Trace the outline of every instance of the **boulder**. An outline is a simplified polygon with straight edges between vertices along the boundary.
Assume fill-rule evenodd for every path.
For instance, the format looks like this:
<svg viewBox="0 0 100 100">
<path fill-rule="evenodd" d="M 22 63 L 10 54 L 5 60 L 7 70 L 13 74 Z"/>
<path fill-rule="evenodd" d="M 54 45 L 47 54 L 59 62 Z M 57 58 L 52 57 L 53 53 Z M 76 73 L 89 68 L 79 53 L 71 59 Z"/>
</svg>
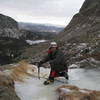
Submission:
<svg viewBox="0 0 100 100">
<path fill-rule="evenodd" d="M 6 75 L 4 72 L 0 72 L 0 100 L 20 100 L 20 99 L 16 94 L 14 86 L 14 81 L 8 76 L 10 75 Z"/>
<path fill-rule="evenodd" d="M 58 100 L 100 100 L 100 91 L 90 90 L 86 89 L 82 89 L 76 86 L 70 85 L 63 85 L 59 87 L 58 86 L 57 90 L 56 90 L 59 96 L 58 95 Z"/>
</svg>

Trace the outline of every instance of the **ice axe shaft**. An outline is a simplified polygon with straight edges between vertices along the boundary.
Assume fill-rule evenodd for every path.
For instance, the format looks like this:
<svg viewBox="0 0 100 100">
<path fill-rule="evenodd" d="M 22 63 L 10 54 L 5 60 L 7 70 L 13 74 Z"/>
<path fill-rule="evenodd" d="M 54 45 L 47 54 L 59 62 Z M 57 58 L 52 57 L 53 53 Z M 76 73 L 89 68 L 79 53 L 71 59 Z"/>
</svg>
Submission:
<svg viewBox="0 0 100 100">
<path fill-rule="evenodd" d="M 40 81 L 40 67 L 38 65 L 38 78 Z"/>
</svg>

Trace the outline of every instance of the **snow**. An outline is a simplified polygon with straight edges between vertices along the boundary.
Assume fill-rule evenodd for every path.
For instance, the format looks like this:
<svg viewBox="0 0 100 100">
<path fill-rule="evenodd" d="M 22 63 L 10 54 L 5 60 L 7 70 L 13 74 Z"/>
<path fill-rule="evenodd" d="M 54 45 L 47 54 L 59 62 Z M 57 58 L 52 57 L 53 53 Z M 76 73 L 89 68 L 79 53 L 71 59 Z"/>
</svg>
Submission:
<svg viewBox="0 0 100 100">
<path fill-rule="evenodd" d="M 64 83 L 59 82 L 55 81 L 54 84 L 46 85 L 48 86 L 43 85 L 43 83 L 45 80 L 46 79 L 42 78 L 40 80 L 36 77 L 26 77 L 24 82 L 20 83 L 22 82 L 15 82 L 15 89 L 17 94 L 21 99 L 22 100 L 57 100 L 56 88 L 64 84 Z M 88 69 L 90 70 L 86 69 L 79 68 L 77 69 L 70 69 L 69 72 L 69 79 L 68 84 L 73 85 L 75 85 L 79 87 L 80 88 L 84 88 L 96 90 L 100 90 L 100 69 L 99 71 L 96 67 L 96 69 Z M 41 68 L 40 73 L 41 71 L 41 76 L 43 77 L 47 77 L 49 73 L 50 69 L 46 68 L 45 70 L 45 68 Z M 64 78 L 62 79 L 61 77 L 61 80 L 65 80 Z M 73 64 L 72 66 L 77 66 Z M 37 73 L 36 71 L 35 74 Z M 84 92 L 83 90 L 82 92 Z"/>
<path fill-rule="evenodd" d="M 80 89 L 79 91 L 83 93 L 89 93 L 89 91 L 87 90 Z"/>
<path fill-rule="evenodd" d="M 38 44 L 42 42 L 46 42 L 46 40 L 38 40 L 34 41 L 30 40 L 26 40 L 27 44 L 28 42 L 30 46 L 31 45 Z"/>
<path fill-rule="evenodd" d="M 76 64 L 73 64 L 68 67 L 70 68 L 78 68 L 80 67 Z"/>
<path fill-rule="evenodd" d="M 66 88 L 62 88 L 59 90 L 61 90 L 65 93 L 72 92 L 72 90 Z"/>
</svg>

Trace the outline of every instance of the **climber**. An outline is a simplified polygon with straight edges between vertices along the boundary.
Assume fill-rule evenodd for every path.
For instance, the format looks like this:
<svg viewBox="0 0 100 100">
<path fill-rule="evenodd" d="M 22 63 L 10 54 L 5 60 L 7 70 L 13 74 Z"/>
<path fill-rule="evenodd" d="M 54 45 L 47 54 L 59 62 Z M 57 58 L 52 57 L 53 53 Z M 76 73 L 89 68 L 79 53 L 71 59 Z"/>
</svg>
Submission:
<svg viewBox="0 0 100 100">
<path fill-rule="evenodd" d="M 66 60 L 66 56 L 64 52 L 59 49 L 57 43 L 55 42 L 51 42 L 48 50 L 48 54 L 38 63 L 38 67 L 41 67 L 42 64 L 48 62 L 49 62 L 51 69 L 48 79 L 45 81 L 44 80 L 44 85 L 47 85 L 54 82 L 54 78 L 57 77 L 62 76 L 66 78 L 68 81 L 68 69 Z"/>
</svg>

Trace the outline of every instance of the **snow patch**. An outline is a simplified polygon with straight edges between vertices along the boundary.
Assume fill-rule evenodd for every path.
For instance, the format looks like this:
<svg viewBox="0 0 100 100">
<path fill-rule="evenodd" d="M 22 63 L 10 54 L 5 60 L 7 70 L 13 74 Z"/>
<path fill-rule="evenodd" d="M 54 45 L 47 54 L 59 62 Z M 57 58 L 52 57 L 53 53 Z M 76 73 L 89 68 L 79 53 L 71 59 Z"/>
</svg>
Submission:
<svg viewBox="0 0 100 100">
<path fill-rule="evenodd" d="M 80 88 L 80 92 L 85 93 L 89 93 L 89 91 L 81 89 Z"/>
<path fill-rule="evenodd" d="M 68 93 L 73 91 L 72 90 L 65 88 L 61 88 L 61 89 L 64 93 Z"/>
<path fill-rule="evenodd" d="M 48 41 L 46 40 L 38 40 L 34 41 L 30 40 L 26 40 L 26 42 L 30 45 L 38 44 L 44 42 Z"/>
<path fill-rule="evenodd" d="M 79 68 L 79 66 L 75 64 L 73 64 L 68 67 L 70 68 Z"/>
<path fill-rule="evenodd" d="M 76 47 L 80 50 L 87 47 L 87 44 L 85 43 L 79 43 L 81 44 Z"/>
</svg>

